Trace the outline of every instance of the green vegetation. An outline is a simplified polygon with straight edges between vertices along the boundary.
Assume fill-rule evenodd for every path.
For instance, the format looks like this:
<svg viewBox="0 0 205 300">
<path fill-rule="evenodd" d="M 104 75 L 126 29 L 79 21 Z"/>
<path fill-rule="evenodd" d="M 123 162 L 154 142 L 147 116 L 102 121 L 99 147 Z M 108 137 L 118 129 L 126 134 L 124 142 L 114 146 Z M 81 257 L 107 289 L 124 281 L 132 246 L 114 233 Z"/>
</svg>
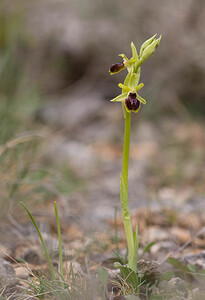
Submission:
<svg viewBox="0 0 205 300">
<path fill-rule="evenodd" d="M 29 70 L 29 57 L 31 49 L 31 40 L 26 30 L 25 21 L 21 13 L 16 11 L 15 13 L 4 9 L 3 3 L 0 4 L 0 153 L 1 197 L 0 201 L 1 209 L 0 215 L 4 217 L 6 210 L 15 208 L 20 201 L 29 201 L 37 204 L 45 201 L 55 194 L 63 194 L 68 195 L 78 186 L 79 182 L 74 173 L 70 170 L 69 166 L 63 166 L 59 171 L 54 168 L 44 160 L 44 153 L 41 148 L 47 140 L 47 131 L 45 126 L 36 122 L 34 118 L 34 114 L 38 108 L 42 99 L 41 91 Z"/>
</svg>

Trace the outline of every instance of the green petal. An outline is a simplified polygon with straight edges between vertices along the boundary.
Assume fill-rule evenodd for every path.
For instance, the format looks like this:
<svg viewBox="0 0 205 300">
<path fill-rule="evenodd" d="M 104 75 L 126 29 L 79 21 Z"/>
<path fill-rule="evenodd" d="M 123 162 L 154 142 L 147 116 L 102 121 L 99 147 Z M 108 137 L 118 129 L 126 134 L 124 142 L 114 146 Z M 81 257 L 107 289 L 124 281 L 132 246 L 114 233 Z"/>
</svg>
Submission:
<svg viewBox="0 0 205 300">
<path fill-rule="evenodd" d="M 128 62 L 128 64 L 132 65 L 133 64 L 139 60 L 137 59 L 131 58 Z"/>
<path fill-rule="evenodd" d="M 125 99 L 127 95 L 127 93 L 123 93 L 119 95 L 111 100 L 109 101 L 114 102 L 123 102 Z"/>
<path fill-rule="evenodd" d="M 137 94 L 137 99 L 140 100 L 141 103 L 146 104 L 146 100 Z"/>
<path fill-rule="evenodd" d="M 119 54 L 118 56 L 122 57 L 124 60 L 129 61 L 129 60 L 126 56 L 125 54 Z"/>
<path fill-rule="evenodd" d="M 142 83 L 141 83 L 136 87 L 135 88 L 135 92 L 136 92 L 142 88 L 143 88 L 144 84 Z"/>
<path fill-rule="evenodd" d="M 127 69 L 129 73 L 133 73 L 133 71 L 135 64 L 138 60 L 136 59 L 132 58 L 128 61 L 127 65 Z"/>
<path fill-rule="evenodd" d="M 128 73 L 124 81 L 124 85 L 127 86 L 128 86 L 130 79 L 130 78 L 132 74 L 130 73 Z"/>
<path fill-rule="evenodd" d="M 126 92 L 127 93 L 131 91 L 131 89 L 127 86 L 123 85 L 125 84 L 119 83 L 118 85 L 121 89 L 122 87 L 123 92 Z"/>
</svg>

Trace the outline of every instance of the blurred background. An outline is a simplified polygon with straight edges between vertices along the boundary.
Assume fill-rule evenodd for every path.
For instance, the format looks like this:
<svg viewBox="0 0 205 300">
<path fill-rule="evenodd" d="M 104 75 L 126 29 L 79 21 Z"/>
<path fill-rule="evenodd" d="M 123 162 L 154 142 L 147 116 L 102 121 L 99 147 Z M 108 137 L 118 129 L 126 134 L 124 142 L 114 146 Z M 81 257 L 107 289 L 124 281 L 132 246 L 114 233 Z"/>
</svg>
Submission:
<svg viewBox="0 0 205 300">
<path fill-rule="evenodd" d="M 123 81 L 125 71 L 111 77 L 108 71 L 111 64 L 122 61 L 117 55 L 122 52 L 131 57 L 130 42 L 133 41 L 138 49 L 143 41 L 155 34 L 162 35 L 162 41 L 154 56 L 142 66 L 141 80 L 145 85 L 141 94 L 148 102 L 137 115 L 133 115 L 131 162 L 129 177 L 131 208 L 142 206 L 165 207 L 173 206 L 177 209 L 186 210 L 200 210 L 204 208 L 205 152 L 204 118 L 205 114 L 205 61 L 204 57 L 205 43 L 205 0 L 175 0 L 171 1 L 115 0 L 38 0 L 34 1 L 20 0 L 1 0 L 0 7 L 0 156 L 1 220 L 9 216 L 16 214 L 22 218 L 22 210 L 19 206 L 19 201 L 25 201 L 40 211 L 43 216 L 52 214 L 49 209 L 54 200 L 58 201 L 61 215 L 69 222 L 83 222 L 86 228 L 104 225 L 101 221 L 107 218 L 113 218 L 115 207 L 119 207 L 119 177 L 121 170 L 123 127 L 123 116 L 120 104 L 108 102 L 119 93 L 118 83 Z"/>
</svg>

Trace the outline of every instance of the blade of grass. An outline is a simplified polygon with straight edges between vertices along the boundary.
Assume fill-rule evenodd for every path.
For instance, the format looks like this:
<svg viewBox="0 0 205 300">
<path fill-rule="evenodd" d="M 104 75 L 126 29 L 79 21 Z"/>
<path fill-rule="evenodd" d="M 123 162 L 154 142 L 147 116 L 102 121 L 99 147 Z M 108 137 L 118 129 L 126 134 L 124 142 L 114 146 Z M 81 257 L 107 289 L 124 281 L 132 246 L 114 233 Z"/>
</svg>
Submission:
<svg viewBox="0 0 205 300">
<path fill-rule="evenodd" d="M 59 258 L 60 270 L 60 274 L 62 282 L 62 287 L 64 288 L 63 271 L 63 260 L 62 243 L 61 232 L 59 219 L 58 214 L 57 205 L 55 200 L 54 205 L 55 213 L 56 217 L 57 229 L 58 233 L 59 247 Z"/>
<path fill-rule="evenodd" d="M 113 253 L 118 257 L 119 261 L 121 264 L 122 265 L 126 265 L 127 264 L 126 260 L 121 257 L 117 252 L 113 250 Z"/>
<path fill-rule="evenodd" d="M 46 257 L 47 261 L 49 265 L 50 270 L 52 277 L 53 280 L 56 280 L 54 268 L 52 264 L 51 258 L 50 257 L 44 240 L 41 233 L 35 220 L 28 208 L 27 208 L 23 202 L 20 202 L 20 203 L 24 208 L 29 216 L 32 222 L 36 229 L 42 244 Z"/>
</svg>

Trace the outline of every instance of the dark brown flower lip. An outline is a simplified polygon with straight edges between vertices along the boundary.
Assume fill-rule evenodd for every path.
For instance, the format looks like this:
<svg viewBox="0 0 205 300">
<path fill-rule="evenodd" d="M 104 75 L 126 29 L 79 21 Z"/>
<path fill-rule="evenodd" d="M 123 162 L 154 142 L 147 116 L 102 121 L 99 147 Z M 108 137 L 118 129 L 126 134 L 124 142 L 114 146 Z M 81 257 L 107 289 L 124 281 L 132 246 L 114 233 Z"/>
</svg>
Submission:
<svg viewBox="0 0 205 300">
<path fill-rule="evenodd" d="M 109 70 L 111 74 L 117 73 L 124 69 L 125 67 L 124 62 L 120 62 L 122 63 L 116 63 L 111 66 Z"/>
<path fill-rule="evenodd" d="M 137 99 L 137 94 L 135 93 L 129 93 L 127 98 L 125 98 L 125 105 L 128 111 L 137 112 L 139 110 L 141 102 Z"/>
</svg>

